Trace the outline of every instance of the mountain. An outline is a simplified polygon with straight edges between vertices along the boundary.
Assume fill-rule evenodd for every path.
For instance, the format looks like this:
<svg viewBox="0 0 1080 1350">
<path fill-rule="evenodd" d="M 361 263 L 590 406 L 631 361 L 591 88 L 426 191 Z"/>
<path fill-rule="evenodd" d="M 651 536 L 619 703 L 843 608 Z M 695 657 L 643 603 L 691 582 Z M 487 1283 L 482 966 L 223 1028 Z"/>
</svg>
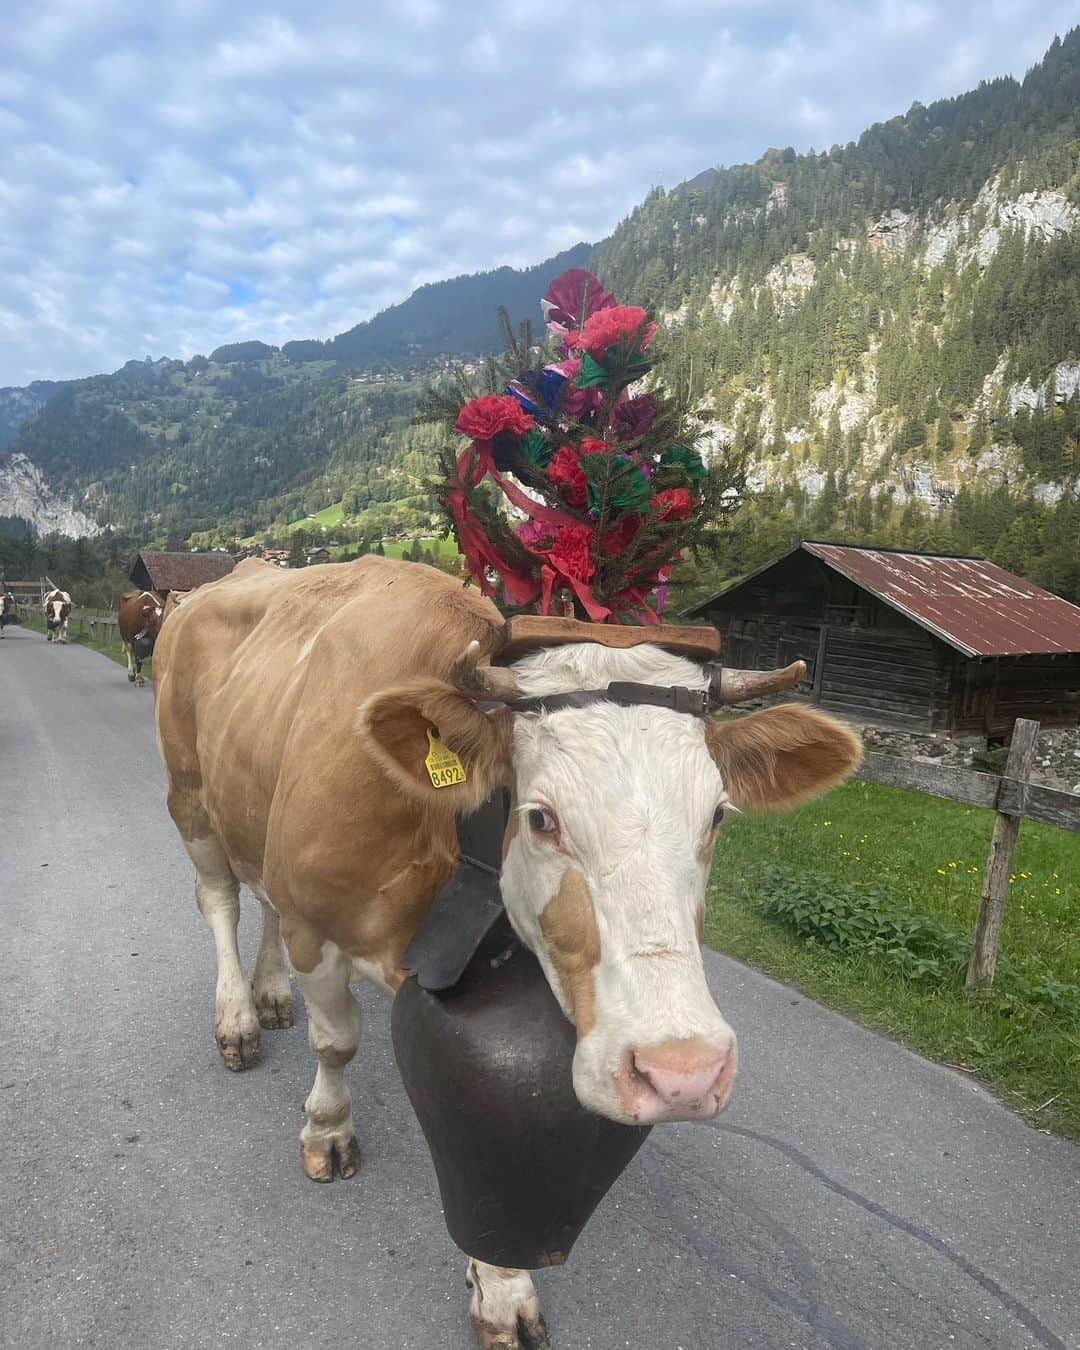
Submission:
<svg viewBox="0 0 1080 1350">
<path fill-rule="evenodd" d="M 422 286 L 405 301 L 326 342 L 302 341 L 286 343 L 282 353 L 292 361 L 333 360 L 350 365 L 370 363 L 380 366 L 427 360 L 449 354 L 459 357 L 486 355 L 501 350 L 502 338 L 496 313 L 501 305 L 513 316 L 538 316 L 538 301 L 550 279 L 567 268 L 587 263 L 592 246 L 582 243 L 534 267 L 519 271 L 507 267 Z"/>
<path fill-rule="evenodd" d="M 382 507 L 370 514 L 370 529 L 412 526 L 431 516 L 434 505 L 417 490 L 424 466 L 408 463 L 409 421 L 420 384 L 452 360 L 487 355 L 501 348 L 498 307 L 540 319 L 539 298 L 552 276 L 587 259 L 591 247 L 583 243 L 527 270 L 502 269 L 421 287 L 408 300 L 326 342 L 289 342 L 281 349 L 256 341 L 227 345 L 186 362 L 167 358 L 129 362 L 112 374 L 0 392 L 0 444 L 11 456 L 0 467 L 0 517 L 26 519 L 40 532 L 92 535 L 104 524 L 161 539 L 212 531 L 238 538 L 269 525 L 275 518 L 314 512 L 348 493 L 354 508 Z"/>
<path fill-rule="evenodd" d="M 1021 82 L 1004 78 L 872 127 L 855 142 L 817 154 L 771 149 L 754 164 L 707 171 L 669 193 L 656 191 L 594 252 L 594 269 L 619 293 L 662 312 L 670 355 L 667 378 L 691 381 L 719 419 L 716 434 L 748 457 L 757 498 L 740 522 L 728 565 L 734 573 L 754 566 L 800 535 L 886 542 L 947 551 L 976 551 L 1078 597 L 1080 588 L 1080 30 L 1072 30 Z"/>
<path fill-rule="evenodd" d="M 657 189 L 590 254 L 589 264 L 621 298 L 656 306 L 664 322 L 665 378 L 687 382 L 716 419 L 714 435 L 748 458 L 754 495 L 731 529 L 724 568 L 733 575 L 759 563 L 802 535 L 981 554 L 1080 599 L 1080 29 L 1054 44 L 1022 81 L 1004 78 L 871 127 L 856 141 L 815 154 L 772 148 L 753 164 L 708 169 L 670 192 Z M 325 343 L 235 344 L 189 362 L 134 362 L 112 375 L 64 384 L 26 417 L 11 444 L 82 512 L 151 537 L 221 542 L 345 503 L 341 536 L 418 529 L 430 520 L 431 502 L 423 490 L 432 433 L 409 422 L 418 386 L 453 357 L 475 357 L 498 346 L 495 306 L 533 315 L 547 278 L 585 254 L 585 245 L 527 272 L 494 272 L 424 287 L 403 303 Z"/>
</svg>

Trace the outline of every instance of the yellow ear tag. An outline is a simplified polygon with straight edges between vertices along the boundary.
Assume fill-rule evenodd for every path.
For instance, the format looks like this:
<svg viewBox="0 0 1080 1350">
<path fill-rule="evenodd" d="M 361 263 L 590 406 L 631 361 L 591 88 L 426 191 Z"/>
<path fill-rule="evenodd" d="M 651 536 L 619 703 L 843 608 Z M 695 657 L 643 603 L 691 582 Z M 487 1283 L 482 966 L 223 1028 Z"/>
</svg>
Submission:
<svg viewBox="0 0 1080 1350">
<path fill-rule="evenodd" d="M 429 748 L 425 763 L 432 785 L 437 789 L 465 783 L 468 779 L 460 757 L 440 740 L 437 728 L 429 727 L 427 733 Z"/>
</svg>

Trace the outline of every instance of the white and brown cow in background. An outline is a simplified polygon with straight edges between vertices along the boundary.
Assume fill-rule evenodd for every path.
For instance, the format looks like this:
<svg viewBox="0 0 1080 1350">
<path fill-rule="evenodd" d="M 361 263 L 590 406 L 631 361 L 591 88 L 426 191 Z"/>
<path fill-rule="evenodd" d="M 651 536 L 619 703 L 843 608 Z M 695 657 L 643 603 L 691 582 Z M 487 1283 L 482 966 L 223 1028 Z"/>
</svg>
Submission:
<svg viewBox="0 0 1080 1350">
<path fill-rule="evenodd" d="M 589 641 L 535 652 L 502 669 L 483 664 L 501 643 L 505 623 L 493 604 L 433 568 L 367 556 L 335 567 L 286 571 L 252 560 L 187 599 L 161 632 L 155 660 L 158 737 L 168 774 L 168 806 L 196 870 L 196 898 L 218 947 L 215 1035 L 226 1066 L 245 1069 L 258 1057 L 259 1027 L 289 1026 L 293 1010 L 284 948 L 306 1000 L 317 1069 L 301 1135 L 303 1169 L 320 1182 L 356 1173 L 359 1157 L 345 1068 L 357 1049 L 362 1015 L 348 983 L 363 976 L 393 993 L 404 979 L 399 959 L 455 865 L 455 813 L 471 811 L 499 785 L 510 787 L 515 805 L 504 845 L 502 896 L 515 930 L 537 958 L 578 1036 L 572 1078 L 582 1104 L 621 1123 L 706 1119 L 725 1105 L 736 1070 L 736 1040 L 707 987 L 699 944 L 710 865 L 728 807 L 777 811 L 840 782 L 858 761 L 858 742 L 843 725 L 802 704 L 780 706 L 722 723 L 655 708 L 601 702 L 540 713 L 480 709 L 477 698 L 549 695 L 627 681 L 708 689 L 708 670 L 650 644 L 619 650 Z M 471 1261 L 473 1326 L 484 1348 L 543 1345 L 542 1319 L 530 1275 Z M 263 933 L 250 985 L 241 965 L 236 938 L 241 882 L 263 903 Z M 467 783 L 436 790 L 423 767 L 433 726 L 466 767 Z"/>
<path fill-rule="evenodd" d="M 14 595 L 4 587 L 0 587 L 0 638 L 5 637 L 4 630 L 8 625 L 18 624 L 20 620 L 18 604 Z"/>
<path fill-rule="evenodd" d="M 127 658 L 128 680 L 140 688 L 146 683 L 142 673 L 142 663 L 152 655 L 163 617 L 165 598 L 156 591 L 132 590 L 123 594 L 118 603 L 118 626 L 122 644 Z"/>
<path fill-rule="evenodd" d="M 57 588 L 47 593 L 43 601 L 43 606 L 47 631 L 47 641 L 51 642 L 56 641 L 64 643 L 68 642 L 68 623 L 72 604 L 70 594 Z"/>
</svg>

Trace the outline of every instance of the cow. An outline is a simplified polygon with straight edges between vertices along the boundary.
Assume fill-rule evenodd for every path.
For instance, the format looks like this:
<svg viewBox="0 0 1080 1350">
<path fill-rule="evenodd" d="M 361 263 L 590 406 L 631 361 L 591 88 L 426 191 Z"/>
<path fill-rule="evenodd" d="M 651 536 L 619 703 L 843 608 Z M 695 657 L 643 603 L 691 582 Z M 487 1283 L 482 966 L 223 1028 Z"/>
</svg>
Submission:
<svg viewBox="0 0 1080 1350">
<path fill-rule="evenodd" d="M 364 977 L 392 995 L 403 983 L 402 953 L 456 866 L 456 814 L 470 812 L 502 785 L 513 794 L 500 885 L 509 918 L 577 1032 L 572 1085 L 583 1106 L 624 1124 L 709 1119 L 727 1102 L 737 1065 L 736 1040 L 707 986 L 700 947 L 709 866 L 729 812 L 788 808 L 840 782 L 857 764 L 859 743 L 847 727 L 804 704 L 780 704 L 723 723 L 658 707 L 623 706 L 600 696 L 579 706 L 520 711 L 517 702 L 626 681 L 707 690 L 709 668 L 650 643 L 621 650 L 598 641 L 543 648 L 501 667 L 489 663 L 505 638 L 505 620 L 491 601 L 439 571 L 417 564 L 369 556 L 336 567 L 286 571 L 253 559 L 188 598 L 162 630 L 155 659 L 157 733 L 168 782 L 168 807 L 196 871 L 195 898 L 217 946 L 214 1034 L 226 1068 L 245 1070 L 258 1058 L 260 1029 L 292 1025 L 291 969 L 305 999 L 316 1072 L 300 1135 L 302 1169 L 316 1182 L 354 1175 L 361 1163 L 345 1069 L 357 1049 L 362 1017 L 348 983 Z M 547 1345 L 539 1304 L 529 1273 L 468 1261 L 473 1327 L 484 1350 Z M 241 883 L 262 902 L 262 934 L 250 985 L 236 947 Z M 462 762 L 466 781 L 436 788 L 424 767 L 432 728 Z"/>
<path fill-rule="evenodd" d="M 139 688 L 146 683 L 142 674 L 142 663 L 152 655 L 156 639 L 161 626 L 166 598 L 155 590 L 126 591 L 118 602 L 118 626 L 123 647 L 127 657 L 128 680 Z"/>
<path fill-rule="evenodd" d="M 0 592 L 0 638 L 5 637 L 4 628 L 10 624 L 18 624 L 20 620 L 18 605 L 14 595 L 9 591 L 5 589 Z"/>
<path fill-rule="evenodd" d="M 57 588 L 48 592 L 44 598 L 43 605 L 47 630 L 47 641 L 68 642 L 68 622 L 71 610 L 71 598 L 68 593 Z"/>
</svg>

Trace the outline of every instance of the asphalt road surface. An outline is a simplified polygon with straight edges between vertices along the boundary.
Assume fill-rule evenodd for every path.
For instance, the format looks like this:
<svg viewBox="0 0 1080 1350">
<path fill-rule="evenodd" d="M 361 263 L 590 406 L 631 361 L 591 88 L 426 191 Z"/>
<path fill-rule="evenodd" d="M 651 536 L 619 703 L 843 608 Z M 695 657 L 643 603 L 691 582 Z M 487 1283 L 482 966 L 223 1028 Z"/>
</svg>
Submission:
<svg viewBox="0 0 1080 1350">
<path fill-rule="evenodd" d="M 165 810 L 149 689 L 132 689 L 121 667 L 80 646 L 48 646 L 35 632 L 8 629 L 0 659 L 0 1346 L 22 1349 L 93 1346 L 110 1350 L 345 1347 L 359 1350 L 471 1350 L 462 1258 L 445 1234 L 431 1162 L 392 1063 L 385 996 L 365 991 L 366 1031 L 350 1074 L 364 1164 L 357 1178 L 319 1187 L 300 1173 L 297 1135 L 313 1071 L 300 1008 L 296 1029 L 263 1033 L 263 1063 L 240 1076 L 221 1068 L 212 1035 L 213 943 L 194 905 L 192 871 Z M 1080 1149 L 1030 1129 L 962 1075 L 926 1062 L 729 959 L 709 956 L 710 979 L 740 1037 L 743 1065 L 733 1104 L 715 1124 L 659 1127 L 582 1236 L 567 1267 L 536 1276 L 558 1350 L 774 1350 L 1080 1347 Z M 249 896 L 241 925 L 253 956 L 257 905 Z"/>
</svg>

